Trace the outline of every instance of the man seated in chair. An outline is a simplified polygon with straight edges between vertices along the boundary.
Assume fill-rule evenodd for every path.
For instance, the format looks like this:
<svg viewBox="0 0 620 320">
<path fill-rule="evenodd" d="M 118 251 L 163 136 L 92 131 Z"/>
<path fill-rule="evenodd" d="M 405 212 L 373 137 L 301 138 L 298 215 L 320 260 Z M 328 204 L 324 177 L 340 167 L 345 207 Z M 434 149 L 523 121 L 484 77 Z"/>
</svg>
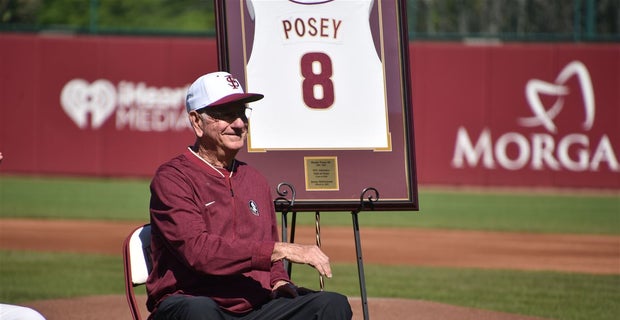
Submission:
<svg viewBox="0 0 620 320">
<path fill-rule="evenodd" d="M 237 80 L 227 72 L 213 72 L 200 77 L 189 87 L 186 98 L 186 107 L 191 125 L 196 136 L 195 143 L 178 156 L 160 166 L 152 179 L 151 186 L 150 216 L 152 231 L 152 253 L 153 267 L 146 284 L 148 296 L 147 306 L 153 319 L 327 319 L 331 320 L 351 319 L 352 312 L 346 296 L 333 292 L 314 291 L 293 285 L 284 269 L 282 260 L 311 265 L 323 276 L 330 278 L 332 274 L 329 259 L 317 246 L 279 242 L 273 199 L 266 179 L 253 167 L 235 158 L 244 143 L 248 129 L 249 107 L 245 104 L 261 99 L 264 95 L 244 92 Z"/>
</svg>

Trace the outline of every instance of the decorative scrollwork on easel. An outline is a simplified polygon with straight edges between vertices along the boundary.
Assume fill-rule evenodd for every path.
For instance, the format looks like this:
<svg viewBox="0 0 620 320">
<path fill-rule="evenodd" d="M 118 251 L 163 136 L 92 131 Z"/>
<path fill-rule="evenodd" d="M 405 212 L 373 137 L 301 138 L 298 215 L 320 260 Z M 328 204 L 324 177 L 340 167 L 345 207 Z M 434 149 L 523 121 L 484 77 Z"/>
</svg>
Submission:
<svg viewBox="0 0 620 320">
<path fill-rule="evenodd" d="M 360 212 L 364 210 L 365 210 L 368 206 L 370 210 L 374 210 L 374 203 L 379 200 L 379 194 L 378 190 L 372 187 L 368 187 L 363 190 L 360 196 L 360 203 L 357 212 Z"/>
<path fill-rule="evenodd" d="M 287 233 L 288 227 L 288 221 L 287 214 L 292 210 L 295 203 L 296 196 L 296 192 L 294 187 L 290 184 L 285 182 L 282 182 L 277 186 L 276 191 L 279 196 L 274 201 L 275 209 L 283 214 L 281 215 L 282 223 L 282 228 L 281 241 L 288 242 L 288 237 Z M 293 217 L 290 243 L 294 242 L 296 213 L 297 212 L 293 212 Z M 285 259 L 283 262 L 284 266 L 288 273 L 290 278 L 292 270 L 292 264 Z M 286 197 L 290 194 L 290 199 Z"/>
<path fill-rule="evenodd" d="M 277 187 L 276 191 L 279 196 L 274 201 L 276 208 L 276 210 L 285 213 L 289 212 L 293 207 L 295 203 L 296 193 L 295 188 L 290 184 L 285 182 L 281 182 Z M 290 194 L 290 200 L 286 197 Z"/>
</svg>

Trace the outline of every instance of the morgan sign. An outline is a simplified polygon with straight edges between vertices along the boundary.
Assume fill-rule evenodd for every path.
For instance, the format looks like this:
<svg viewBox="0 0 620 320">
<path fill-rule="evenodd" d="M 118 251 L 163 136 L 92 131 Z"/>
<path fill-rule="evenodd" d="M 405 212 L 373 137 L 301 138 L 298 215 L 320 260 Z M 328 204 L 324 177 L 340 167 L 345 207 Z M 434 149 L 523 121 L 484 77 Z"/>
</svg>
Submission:
<svg viewBox="0 0 620 320">
<path fill-rule="evenodd" d="M 516 119 L 520 126 L 544 129 L 547 132 L 539 132 L 528 135 L 518 132 L 502 132 L 494 141 L 492 131 L 485 127 L 477 138 L 473 141 L 466 127 L 460 127 L 457 132 L 452 167 L 459 168 L 482 166 L 486 169 L 502 168 L 508 170 L 520 170 L 528 166 L 533 170 L 566 170 L 575 172 L 608 170 L 612 172 L 620 172 L 620 167 L 614 145 L 607 133 L 591 137 L 585 133 L 593 128 L 595 116 L 595 103 L 593 85 L 587 68 L 581 61 L 571 61 L 560 73 L 553 84 L 537 79 L 528 80 L 525 90 L 526 99 L 534 116 Z M 565 97 L 571 93 L 566 83 L 572 76 L 578 80 L 578 91 L 573 94 L 582 96 L 583 121 L 581 125 L 581 132 L 571 132 L 560 136 L 554 120 L 564 108 Z M 540 95 L 549 95 L 554 101 L 550 107 L 545 107 Z M 509 154 L 510 147 L 515 150 L 514 156 Z"/>
<path fill-rule="evenodd" d="M 496 46 L 463 46 L 429 43 L 416 43 L 413 51 L 412 72 L 414 80 L 414 107 L 418 116 L 416 131 L 420 178 L 421 182 L 432 184 L 535 187 L 606 188 L 616 189 L 620 188 L 620 77 L 620 46 L 615 44 L 580 45 L 562 44 L 508 44 Z"/>
</svg>

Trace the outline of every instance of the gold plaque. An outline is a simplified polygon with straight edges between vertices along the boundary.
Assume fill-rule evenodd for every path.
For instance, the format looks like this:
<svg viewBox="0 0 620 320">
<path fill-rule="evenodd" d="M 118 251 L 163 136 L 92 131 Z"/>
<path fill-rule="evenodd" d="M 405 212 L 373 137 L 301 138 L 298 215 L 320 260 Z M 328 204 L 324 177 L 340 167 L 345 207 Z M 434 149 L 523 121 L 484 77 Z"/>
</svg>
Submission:
<svg viewBox="0 0 620 320">
<path fill-rule="evenodd" d="M 337 157 L 304 157 L 305 181 L 307 191 L 335 191 L 339 190 Z"/>
</svg>

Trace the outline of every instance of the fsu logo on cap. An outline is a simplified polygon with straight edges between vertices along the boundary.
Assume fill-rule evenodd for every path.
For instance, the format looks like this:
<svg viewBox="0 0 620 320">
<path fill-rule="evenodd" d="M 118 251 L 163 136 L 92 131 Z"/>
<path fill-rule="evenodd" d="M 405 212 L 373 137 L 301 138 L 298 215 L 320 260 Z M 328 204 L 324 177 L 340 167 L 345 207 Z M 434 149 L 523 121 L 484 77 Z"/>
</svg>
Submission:
<svg viewBox="0 0 620 320">
<path fill-rule="evenodd" d="M 255 201 L 254 200 L 250 200 L 248 203 L 249 208 L 253 215 L 254 214 L 255 216 L 259 216 L 259 210 L 257 205 Z"/>
<path fill-rule="evenodd" d="M 240 87 L 240 85 L 239 81 L 232 76 L 233 75 L 228 75 L 226 78 L 226 79 L 230 86 L 234 89 L 236 89 Z"/>
</svg>

